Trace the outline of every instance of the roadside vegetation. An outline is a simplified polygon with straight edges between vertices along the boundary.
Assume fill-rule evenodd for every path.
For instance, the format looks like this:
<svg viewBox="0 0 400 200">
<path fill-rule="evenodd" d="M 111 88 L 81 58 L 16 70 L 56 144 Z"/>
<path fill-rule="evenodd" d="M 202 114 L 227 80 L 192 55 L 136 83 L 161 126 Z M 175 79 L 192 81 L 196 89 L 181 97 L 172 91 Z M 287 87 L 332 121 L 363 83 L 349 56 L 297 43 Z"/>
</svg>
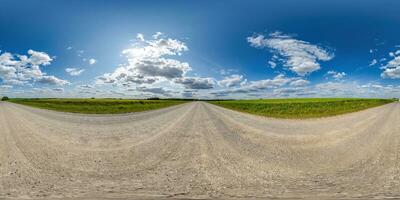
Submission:
<svg viewBox="0 0 400 200">
<path fill-rule="evenodd" d="M 76 113 L 97 114 L 113 114 L 124 113 L 137 112 L 158 109 L 180 104 L 189 101 L 173 99 L 169 100 L 139 100 L 117 99 L 63 99 L 41 98 L 35 99 L 11 99 L 8 101 L 15 103 L 26 105 L 39 108 L 52 110 L 59 111 Z"/>
<path fill-rule="evenodd" d="M 300 98 L 298 99 L 271 99 L 249 100 L 220 100 L 210 101 L 210 103 L 234 110 L 240 111 L 263 116 L 279 118 L 299 119 L 325 117 L 358 111 L 365 109 L 382 105 L 396 101 L 396 99 L 367 99 L 345 98 Z"/>
<path fill-rule="evenodd" d="M 8 101 L 10 99 L 6 96 L 3 96 L 1 99 L 1 101 Z"/>
</svg>

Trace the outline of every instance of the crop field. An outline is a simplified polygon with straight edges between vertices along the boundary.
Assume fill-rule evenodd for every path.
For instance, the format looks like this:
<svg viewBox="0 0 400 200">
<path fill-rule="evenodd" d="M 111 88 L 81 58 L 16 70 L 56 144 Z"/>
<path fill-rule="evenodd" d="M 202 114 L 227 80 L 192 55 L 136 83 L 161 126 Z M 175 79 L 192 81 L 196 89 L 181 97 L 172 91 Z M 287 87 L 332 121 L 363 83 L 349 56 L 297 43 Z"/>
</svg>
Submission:
<svg viewBox="0 0 400 200">
<path fill-rule="evenodd" d="M 237 100 L 215 101 L 209 102 L 216 105 L 235 110 L 268 117 L 300 119 L 305 118 L 312 118 L 332 116 L 361 110 L 386 104 L 395 101 L 394 99 L 382 99 L 336 98 L 299 98 L 297 99 L 273 99 L 251 100 Z"/>
<path fill-rule="evenodd" d="M 139 100 L 117 99 L 55 99 L 41 98 L 39 99 L 11 99 L 10 102 L 26 105 L 39 108 L 52 110 L 59 111 L 76 113 L 95 114 L 113 114 L 124 113 L 137 112 L 158 109 L 180 104 L 188 101 L 181 100 Z"/>
</svg>

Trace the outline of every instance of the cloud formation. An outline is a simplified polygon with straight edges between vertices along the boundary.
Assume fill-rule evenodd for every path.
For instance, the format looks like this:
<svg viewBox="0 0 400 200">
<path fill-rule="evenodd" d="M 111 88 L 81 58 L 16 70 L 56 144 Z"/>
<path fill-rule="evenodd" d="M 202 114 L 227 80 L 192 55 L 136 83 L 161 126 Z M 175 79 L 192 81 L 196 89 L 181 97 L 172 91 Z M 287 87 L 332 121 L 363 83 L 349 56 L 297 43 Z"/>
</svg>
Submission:
<svg viewBox="0 0 400 200">
<path fill-rule="evenodd" d="M 95 65 L 93 64 L 97 63 L 97 60 L 93 58 L 92 58 L 88 60 L 88 63 L 91 65 Z"/>
<path fill-rule="evenodd" d="M 271 33 L 267 37 L 261 34 L 251 36 L 247 38 L 247 40 L 251 46 L 258 48 L 266 48 L 270 50 L 275 56 L 281 57 L 284 61 L 284 66 L 298 75 L 304 76 L 320 69 L 320 63 L 317 61 L 327 61 L 331 60 L 334 56 L 334 54 L 329 52 L 323 48 L 305 41 L 295 39 L 288 35 L 285 35 L 279 32 Z M 275 67 L 274 63 L 270 66 Z"/>
<path fill-rule="evenodd" d="M 233 75 L 227 76 L 222 80 L 218 81 L 218 85 L 225 87 L 233 87 L 239 85 L 243 80 L 243 76 L 241 75 L 235 74 Z"/>
<path fill-rule="evenodd" d="M 192 77 L 191 77 L 185 77 L 181 78 L 175 79 L 175 83 L 178 83 L 184 85 L 185 88 L 190 89 L 212 89 L 214 86 L 215 82 L 213 78 Z"/>
<path fill-rule="evenodd" d="M 54 76 L 50 76 L 45 73 L 41 71 L 40 66 L 50 65 L 53 59 L 46 53 L 32 50 L 28 50 L 27 55 L 23 55 L 13 54 L 7 52 L 0 54 L 0 79 L 5 83 L 13 85 L 30 85 L 36 82 L 47 84 L 60 85 L 70 84 L 68 81 L 60 79 Z"/>
<path fill-rule="evenodd" d="M 65 70 L 69 75 L 74 76 L 78 76 L 82 74 L 85 70 L 86 69 L 80 69 L 72 67 L 70 68 L 66 68 Z"/>
<path fill-rule="evenodd" d="M 292 81 L 297 79 L 287 77 L 283 74 L 280 74 L 271 79 L 267 79 L 261 80 L 256 81 L 244 82 L 237 87 L 225 89 L 220 90 L 211 92 L 212 95 L 220 97 L 222 96 L 226 96 L 230 94 L 245 94 L 249 95 L 253 94 L 266 92 L 266 90 L 281 87 L 286 85 Z"/>
<path fill-rule="evenodd" d="M 381 69 L 385 70 L 381 73 L 381 75 L 382 78 L 396 79 L 400 79 L 400 56 L 396 56 L 398 57 L 395 57 L 391 60 L 384 66 Z"/>
<path fill-rule="evenodd" d="M 331 70 L 332 71 L 328 71 L 327 74 L 328 75 L 332 76 L 332 78 L 334 78 L 336 80 L 340 80 L 344 78 L 347 74 L 344 72 L 338 72 Z"/>
<path fill-rule="evenodd" d="M 188 48 L 184 42 L 174 39 L 162 37 L 162 34 L 156 33 L 151 40 L 146 40 L 142 34 L 137 34 L 137 39 L 131 47 L 122 51 L 122 55 L 127 59 L 127 63 L 120 66 L 112 73 L 107 73 L 97 78 L 97 83 L 110 83 L 117 85 L 129 86 L 133 84 L 151 84 L 161 80 L 172 80 L 176 78 L 182 78 L 191 68 L 188 63 L 179 61 L 168 56 L 180 56 L 183 52 L 188 50 Z"/>
</svg>

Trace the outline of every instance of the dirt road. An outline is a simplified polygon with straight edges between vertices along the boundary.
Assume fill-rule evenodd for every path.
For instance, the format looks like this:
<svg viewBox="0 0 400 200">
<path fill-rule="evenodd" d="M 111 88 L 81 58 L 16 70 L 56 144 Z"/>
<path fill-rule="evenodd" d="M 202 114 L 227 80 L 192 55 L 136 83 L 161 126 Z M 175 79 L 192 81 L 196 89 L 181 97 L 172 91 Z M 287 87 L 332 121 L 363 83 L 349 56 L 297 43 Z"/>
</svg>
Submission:
<svg viewBox="0 0 400 200">
<path fill-rule="evenodd" d="M 95 116 L 62 113 L 37 109 L 9 103 L 0 103 L 0 199 L 9 198 L 77 198 L 81 199 L 120 198 L 247 198 L 312 198 L 316 199 L 331 198 L 400 198 L 400 103 L 395 103 L 355 113 L 322 119 L 304 120 L 281 120 L 265 118 L 232 111 L 202 102 L 194 102 L 155 111 L 123 115 Z"/>
</svg>

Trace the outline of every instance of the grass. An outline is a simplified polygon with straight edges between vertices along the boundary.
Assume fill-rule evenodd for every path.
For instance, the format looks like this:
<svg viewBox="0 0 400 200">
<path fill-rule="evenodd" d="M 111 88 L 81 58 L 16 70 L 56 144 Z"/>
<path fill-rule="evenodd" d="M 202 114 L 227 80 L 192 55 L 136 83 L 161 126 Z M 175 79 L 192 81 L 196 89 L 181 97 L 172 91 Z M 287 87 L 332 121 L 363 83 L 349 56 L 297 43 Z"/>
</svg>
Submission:
<svg viewBox="0 0 400 200">
<path fill-rule="evenodd" d="M 237 100 L 215 101 L 210 101 L 210 103 L 234 110 L 240 111 L 263 116 L 279 118 L 297 119 L 314 118 L 331 116 L 353 112 L 382 105 L 396 101 L 395 99 L 367 99 L 345 98 L 301 98 L 297 99 L 272 99 L 250 100 Z"/>
<path fill-rule="evenodd" d="M 15 103 L 21 104 L 44 109 L 67 112 L 75 113 L 96 114 L 113 114 L 124 113 L 137 112 L 157 109 L 164 108 L 170 106 L 176 105 L 187 102 L 183 100 L 139 100 L 117 99 L 64 99 L 42 98 L 37 99 L 11 99 L 8 101 Z"/>
</svg>

